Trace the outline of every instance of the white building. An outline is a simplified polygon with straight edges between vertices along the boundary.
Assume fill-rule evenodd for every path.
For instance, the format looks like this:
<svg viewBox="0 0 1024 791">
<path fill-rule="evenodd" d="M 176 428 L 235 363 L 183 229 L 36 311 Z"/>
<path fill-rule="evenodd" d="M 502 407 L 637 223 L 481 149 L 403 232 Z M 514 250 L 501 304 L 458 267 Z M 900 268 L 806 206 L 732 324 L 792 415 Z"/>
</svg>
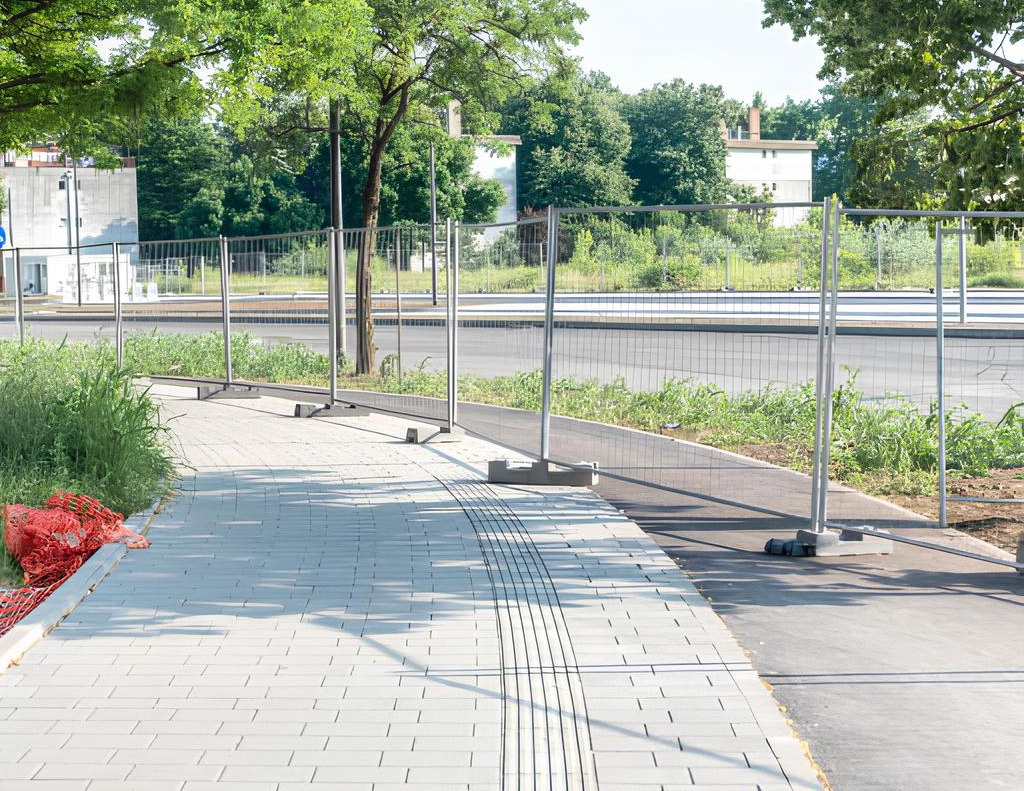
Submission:
<svg viewBox="0 0 1024 791">
<path fill-rule="evenodd" d="M 817 147 L 815 141 L 797 140 L 774 140 L 762 139 L 760 133 L 760 110 L 752 106 L 748 116 L 748 129 L 727 129 L 723 121 L 720 127 L 727 146 L 726 175 L 732 181 L 770 192 L 774 203 L 807 202 L 812 200 L 813 155 Z M 791 227 L 807 217 L 808 209 L 781 209 L 775 213 L 775 225 Z"/>
<path fill-rule="evenodd" d="M 5 251 L 18 247 L 21 253 L 23 287 L 28 293 L 65 295 L 69 277 L 57 275 L 57 270 L 65 271 L 68 257 L 79 244 L 82 248 L 83 272 L 100 260 L 110 261 L 112 242 L 131 244 L 138 242 L 138 216 L 136 172 L 133 159 L 125 161 L 124 166 L 113 171 L 95 169 L 88 160 L 74 165 L 52 146 L 45 146 L 22 155 L 4 154 L 0 175 L 11 198 L 2 223 L 9 236 Z M 4 257 L 3 273 L 6 294 L 13 294 L 13 256 L 8 252 Z M 79 284 L 76 272 L 74 288 Z M 76 269 L 79 256 L 74 256 Z"/>
</svg>

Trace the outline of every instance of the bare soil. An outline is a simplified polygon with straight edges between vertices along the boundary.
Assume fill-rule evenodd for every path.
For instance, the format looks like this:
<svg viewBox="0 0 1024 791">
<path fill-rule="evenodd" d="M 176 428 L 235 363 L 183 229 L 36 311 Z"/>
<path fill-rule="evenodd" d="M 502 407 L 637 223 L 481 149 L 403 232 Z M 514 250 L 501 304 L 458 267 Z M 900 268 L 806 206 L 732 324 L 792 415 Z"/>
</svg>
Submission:
<svg viewBox="0 0 1024 791">
<path fill-rule="evenodd" d="M 1024 500 L 1024 468 L 992 469 L 987 477 L 947 478 L 947 520 L 950 527 L 961 531 L 1015 554 L 1024 533 L 1024 503 L 964 502 L 949 498 L 965 497 L 995 500 Z M 783 467 L 811 468 L 812 460 L 809 452 L 794 465 L 794 450 L 785 444 L 745 444 L 732 448 L 734 452 Z M 889 494 L 881 498 L 933 520 L 937 520 L 939 507 L 938 495 L 905 495 Z M 699 442 L 702 438 L 698 432 L 675 429 L 662 432 L 680 439 Z"/>
<path fill-rule="evenodd" d="M 947 521 L 951 527 L 981 539 L 1010 552 L 1015 553 L 1024 531 L 1024 503 L 964 502 L 949 498 L 965 497 L 1024 501 L 1024 468 L 1012 468 L 992 471 L 988 477 L 978 478 L 947 479 Z M 937 519 L 939 503 L 937 495 L 919 496 L 888 495 L 884 498 L 931 519 Z"/>
</svg>

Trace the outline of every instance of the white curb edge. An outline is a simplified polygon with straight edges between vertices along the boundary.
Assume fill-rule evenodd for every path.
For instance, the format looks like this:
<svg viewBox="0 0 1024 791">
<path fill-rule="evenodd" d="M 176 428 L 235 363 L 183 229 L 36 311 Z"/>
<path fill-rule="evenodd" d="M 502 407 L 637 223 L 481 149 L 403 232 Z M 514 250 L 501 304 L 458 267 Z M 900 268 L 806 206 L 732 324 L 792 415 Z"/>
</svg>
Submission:
<svg viewBox="0 0 1024 791">
<path fill-rule="evenodd" d="M 17 661 L 31 648 L 39 642 L 76 608 L 123 558 L 128 549 L 123 542 L 104 544 L 68 579 L 41 604 L 20 621 L 6 634 L 0 637 L 0 674 Z"/>
</svg>

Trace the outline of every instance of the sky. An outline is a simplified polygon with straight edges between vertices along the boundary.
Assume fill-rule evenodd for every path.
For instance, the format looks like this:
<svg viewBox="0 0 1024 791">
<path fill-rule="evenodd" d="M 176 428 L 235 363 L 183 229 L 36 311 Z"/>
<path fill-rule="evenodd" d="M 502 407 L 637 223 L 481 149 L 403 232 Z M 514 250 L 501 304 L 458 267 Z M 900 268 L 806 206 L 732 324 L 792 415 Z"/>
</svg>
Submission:
<svg viewBox="0 0 1024 791">
<path fill-rule="evenodd" d="M 620 89 L 630 93 L 679 77 L 689 82 L 721 85 L 727 97 L 748 102 L 759 89 L 769 105 L 782 103 L 788 95 L 796 100 L 817 98 L 821 83 L 816 76 L 824 58 L 816 43 L 807 39 L 794 43 L 789 27 L 762 28 L 763 6 L 760 0 L 575 0 L 591 17 L 581 27 L 583 42 L 574 50 L 585 70 L 604 71 Z"/>
</svg>

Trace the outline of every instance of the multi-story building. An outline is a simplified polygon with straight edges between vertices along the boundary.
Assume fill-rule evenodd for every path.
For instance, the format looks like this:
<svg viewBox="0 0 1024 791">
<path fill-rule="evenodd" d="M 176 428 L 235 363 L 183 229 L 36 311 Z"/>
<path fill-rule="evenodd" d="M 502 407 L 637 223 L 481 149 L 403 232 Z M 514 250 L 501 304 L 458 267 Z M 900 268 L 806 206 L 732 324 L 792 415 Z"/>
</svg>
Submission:
<svg viewBox="0 0 1024 791">
<path fill-rule="evenodd" d="M 816 141 L 762 139 L 760 132 L 760 109 L 751 106 L 748 113 L 748 128 L 729 129 L 723 121 L 720 128 L 727 147 L 726 175 L 729 180 L 771 193 L 773 202 L 808 202 L 812 200 L 813 155 L 817 147 Z M 774 223 L 778 226 L 791 226 L 800 222 L 807 217 L 807 209 L 781 209 L 776 211 Z"/>
<path fill-rule="evenodd" d="M 68 288 L 78 288 L 79 277 L 68 278 L 69 257 L 74 257 L 76 270 L 80 259 L 86 269 L 102 256 L 109 261 L 110 249 L 88 246 L 138 242 L 138 213 L 135 163 L 133 159 L 124 159 L 116 170 L 99 170 L 89 158 L 73 161 L 52 144 L 33 146 L 25 153 L 7 152 L 3 154 L 0 176 L 11 200 L 2 223 L 7 232 L 7 248 L 20 248 L 23 289 L 29 293 L 66 293 Z M 7 294 L 13 293 L 13 255 L 4 255 L 4 271 Z M 78 256 L 72 252 L 77 246 L 84 248 Z"/>
</svg>

